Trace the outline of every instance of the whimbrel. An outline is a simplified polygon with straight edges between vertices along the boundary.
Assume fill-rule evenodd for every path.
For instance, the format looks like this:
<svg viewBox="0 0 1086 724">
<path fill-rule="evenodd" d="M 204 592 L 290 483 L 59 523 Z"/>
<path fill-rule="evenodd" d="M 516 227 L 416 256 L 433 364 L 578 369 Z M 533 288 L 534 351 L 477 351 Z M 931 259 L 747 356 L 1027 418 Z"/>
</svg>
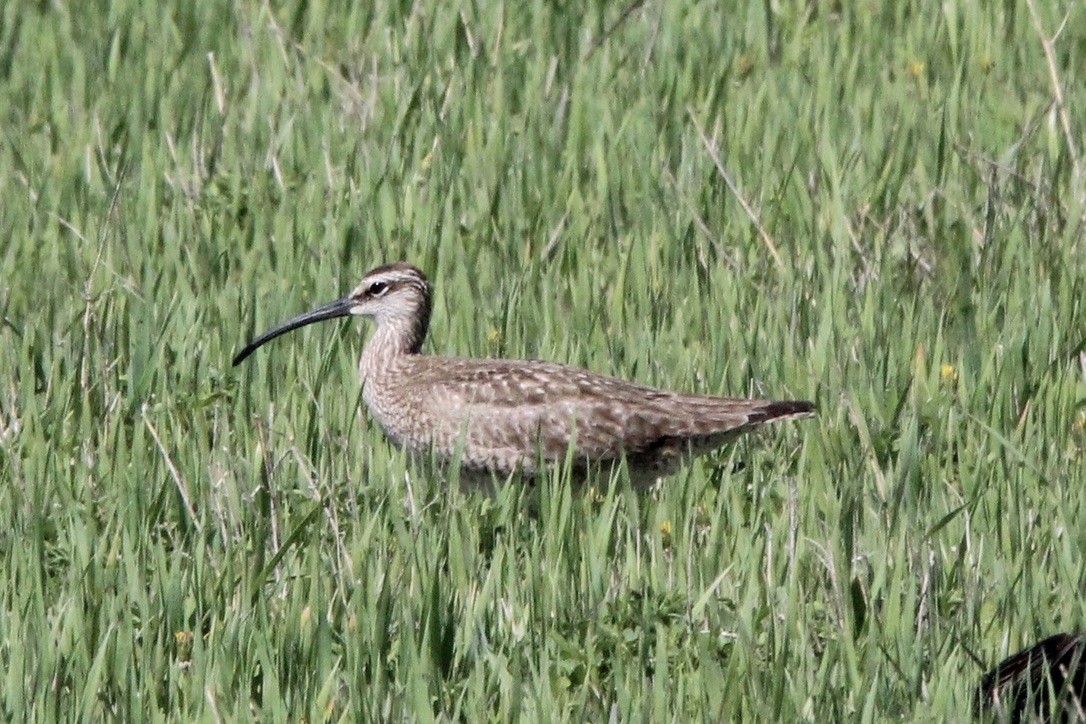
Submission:
<svg viewBox="0 0 1086 724">
<path fill-rule="evenodd" d="M 430 285 L 417 267 L 401 262 L 373 268 L 349 295 L 277 325 L 248 344 L 232 361 L 236 366 L 269 340 L 310 323 L 346 316 L 364 316 L 373 319 L 377 328 L 361 354 L 359 366 L 364 404 L 391 442 L 414 454 L 431 455 L 444 462 L 459 456 L 461 471 L 504 478 L 518 472 L 531 477 L 571 459 L 577 473 L 626 460 L 634 485 L 644 486 L 676 471 L 684 461 L 719 447 L 767 422 L 808 417 L 815 413 L 812 402 L 738 399 L 679 393 L 635 384 L 586 370 L 543 361 L 492 359 L 469 359 L 421 354 L 431 315 Z"/>
</svg>

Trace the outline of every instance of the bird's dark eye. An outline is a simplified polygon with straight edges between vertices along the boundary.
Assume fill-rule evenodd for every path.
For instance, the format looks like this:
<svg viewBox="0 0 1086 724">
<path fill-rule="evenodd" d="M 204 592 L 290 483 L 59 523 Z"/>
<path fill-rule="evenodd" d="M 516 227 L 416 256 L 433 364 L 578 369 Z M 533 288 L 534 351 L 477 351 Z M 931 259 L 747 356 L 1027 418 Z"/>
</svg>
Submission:
<svg viewBox="0 0 1086 724">
<path fill-rule="evenodd" d="M 388 290 L 388 284 L 384 282 L 379 281 L 371 283 L 367 290 L 367 294 L 371 297 L 382 297 Z"/>
</svg>

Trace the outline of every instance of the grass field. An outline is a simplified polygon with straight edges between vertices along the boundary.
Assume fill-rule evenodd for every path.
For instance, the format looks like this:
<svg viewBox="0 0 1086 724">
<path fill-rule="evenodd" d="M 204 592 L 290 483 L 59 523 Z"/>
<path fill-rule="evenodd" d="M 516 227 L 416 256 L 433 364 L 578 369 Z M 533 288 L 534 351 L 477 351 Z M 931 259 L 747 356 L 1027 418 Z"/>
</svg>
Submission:
<svg viewBox="0 0 1086 724">
<path fill-rule="evenodd" d="M 451 3 L 16 1 L 0 13 L 0 719 L 260 719 L 803 720 L 961 719 L 984 667 L 1043 634 L 1086 628 L 1086 83 L 1086 9 L 1072 0 L 991 3 L 841 2 Z M 816 400 L 819 418 L 775 427 L 670 479 L 654 494 L 634 494 L 620 477 L 585 492 L 556 475 L 533 493 L 509 486 L 493 497 L 464 493 L 406 462 L 358 411 L 358 324 L 330 323 L 278 340 L 235 370 L 230 358 L 255 331 L 348 291 L 368 268 L 401 258 L 419 264 L 435 283 L 433 353 L 548 358 L 655 385 L 700 392 Z"/>
</svg>

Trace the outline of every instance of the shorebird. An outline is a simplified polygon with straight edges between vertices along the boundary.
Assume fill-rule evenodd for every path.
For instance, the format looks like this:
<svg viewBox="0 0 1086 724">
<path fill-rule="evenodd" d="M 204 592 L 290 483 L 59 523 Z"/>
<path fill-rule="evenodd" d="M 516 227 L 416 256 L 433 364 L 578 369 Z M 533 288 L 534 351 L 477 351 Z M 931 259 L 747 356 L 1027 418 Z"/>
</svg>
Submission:
<svg viewBox="0 0 1086 724">
<path fill-rule="evenodd" d="M 735 399 L 666 391 L 551 362 L 524 360 L 454 358 L 420 353 L 431 320 L 431 290 L 425 275 L 412 264 L 402 262 L 376 267 L 345 297 L 283 322 L 251 341 L 232 361 L 237 366 L 259 347 L 286 332 L 320 321 L 347 316 L 372 318 L 377 328 L 363 350 L 358 364 L 364 405 L 392 443 L 415 455 L 431 455 L 443 462 L 459 459 L 462 472 L 503 480 L 517 472 L 532 478 L 569 460 L 580 478 L 591 469 L 613 465 L 625 458 L 633 483 L 641 488 L 675 472 L 686 460 L 721 446 L 767 422 L 808 417 L 815 413 L 812 402 Z"/>
<path fill-rule="evenodd" d="M 994 715 L 1000 721 L 1068 721 L 1086 722 L 1086 633 L 1061 633 L 1049 637 L 1010 656 L 984 675 L 977 691 L 975 713 Z"/>
</svg>

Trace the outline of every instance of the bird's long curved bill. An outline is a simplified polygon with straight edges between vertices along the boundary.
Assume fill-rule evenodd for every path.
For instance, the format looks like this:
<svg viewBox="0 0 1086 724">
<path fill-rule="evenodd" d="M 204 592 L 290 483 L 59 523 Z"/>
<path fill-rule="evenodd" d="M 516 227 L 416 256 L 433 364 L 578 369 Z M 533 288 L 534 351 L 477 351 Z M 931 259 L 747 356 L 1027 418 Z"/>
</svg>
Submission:
<svg viewBox="0 0 1086 724">
<path fill-rule="evenodd" d="M 353 303 L 350 297 L 344 297 L 283 322 L 262 334 L 245 346 L 234 358 L 232 363 L 235 367 L 243 361 L 258 348 L 267 342 L 281 335 L 304 326 L 318 322 L 350 315 Z"/>
</svg>

